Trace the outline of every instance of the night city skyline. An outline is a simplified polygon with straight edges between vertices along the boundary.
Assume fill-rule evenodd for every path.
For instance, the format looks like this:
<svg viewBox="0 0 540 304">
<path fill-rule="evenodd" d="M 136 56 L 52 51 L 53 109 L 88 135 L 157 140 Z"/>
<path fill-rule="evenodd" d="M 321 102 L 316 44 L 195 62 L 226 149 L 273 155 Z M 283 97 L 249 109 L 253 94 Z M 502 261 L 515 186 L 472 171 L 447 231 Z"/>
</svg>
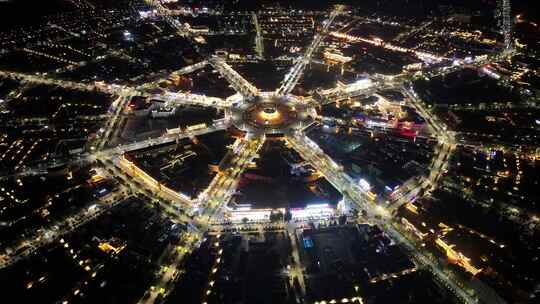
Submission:
<svg viewBox="0 0 540 304">
<path fill-rule="evenodd" d="M 380 0 L 374 1 L 204 0 L 9 0 L 0 2 L 0 282 L 6 298 L 25 303 L 133 303 L 232 304 L 427 303 L 539 303 L 540 291 L 540 169 L 540 15 L 531 0 Z"/>
</svg>

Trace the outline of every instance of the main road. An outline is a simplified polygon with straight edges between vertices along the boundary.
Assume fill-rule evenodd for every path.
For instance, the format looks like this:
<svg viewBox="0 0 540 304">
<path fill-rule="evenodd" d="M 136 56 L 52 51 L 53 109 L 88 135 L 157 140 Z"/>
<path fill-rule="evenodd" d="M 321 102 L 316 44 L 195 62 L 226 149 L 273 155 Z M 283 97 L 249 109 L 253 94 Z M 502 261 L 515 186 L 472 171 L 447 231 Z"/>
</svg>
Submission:
<svg viewBox="0 0 540 304">
<path fill-rule="evenodd" d="M 221 212 L 232 196 L 236 187 L 240 175 L 256 156 L 265 138 L 255 138 L 251 139 L 243 138 L 237 140 L 225 158 L 226 162 L 224 172 L 219 172 L 218 174 L 199 198 L 198 201 L 200 211 L 191 222 L 193 226 L 197 226 L 197 232 L 187 232 L 186 234 L 188 239 L 183 246 L 171 248 L 167 256 L 173 258 L 172 262 L 168 264 L 167 259 L 163 259 L 160 268 L 164 269 L 157 278 L 152 286 L 139 301 L 140 304 L 149 304 L 154 303 L 160 294 L 164 297 L 171 291 L 166 287 L 175 280 L 180 269 L 181 264 L 186 255 L 190 253 L 199 245 L 204 233 L 207 232 L 212 221 L 217 218 L 222 216 Z"/>
<path fill-rule="evenodd" d="M 106 196 L 106 198 L 88 202 L 80 209 L 76 212 L 68 215 L 56 221 L 48 223 L 47 225 L 36 230 L 15 241 L 16 244 L 3 250 L 0 254 L 0 269 L 9 266 L 33 253 L 40 248 L 51 243 L 59 238 L 63 235 L 67 234 L 84 224 L 96 218 L 111 208 L 125 200 L 124 193 L 130 192 L 128 188 L 120 186 L 115 190 Z"/>
<path fill-rule="evenodd" d="M 396 229 L 391 225 L 392 221 L 391 212 L 386 208 L 372 201 L 365 191 L 360 188 L 355 181 L 343 171 L 340 166 L 334 163 L 325 153 L 304 134 L 296 134 L 296 136 L 290 137 L 288 141 L 300 154 L 304 158 L 308 160 L 322 175 L 342 193 L 355 203 L 359 209 L 365 212 L 365 217 L 378 226 L 391 236 L 396 242 L 407 250 L 413 256 L 415 261 L 429 270 L 465 303 L 478 303 L 477 299 L 466 291 L 443 271 L 437 262 L 433 261 L 414 244 L 405 237 Z"/>
<path fill-rule="evenodd" d="M 245 98 L 248 99 L 258 95 L 259 94 L 259 90 L 236 71 L 228 64 L 225 61 L 225 60 L 217 56 L 212 56 L 209 60 L 210 65 L 215 69 L 229 82 L 231 86 Z"/>
<path fill-rule="evenodd" d="M 330 14 L 329 18 L 323 21 L 323 25 L 321 33 L 316 33 L 311 43 L 305 51 L 302 57 L 298 58 L 295 63 L 292 67 L 290 71 L 286 74 L 280 86 L 276 91 L 276 95 L 286 95 L 290 93 L 296 85 L 300 79 L 306 67 L 311 61 L 313 53 L 319 48 L 320 44 L 326 35 L 331 25 L 334 21 L 336 17 L 340 14 L 344 7 L 338 4 Z"/>
</svg>

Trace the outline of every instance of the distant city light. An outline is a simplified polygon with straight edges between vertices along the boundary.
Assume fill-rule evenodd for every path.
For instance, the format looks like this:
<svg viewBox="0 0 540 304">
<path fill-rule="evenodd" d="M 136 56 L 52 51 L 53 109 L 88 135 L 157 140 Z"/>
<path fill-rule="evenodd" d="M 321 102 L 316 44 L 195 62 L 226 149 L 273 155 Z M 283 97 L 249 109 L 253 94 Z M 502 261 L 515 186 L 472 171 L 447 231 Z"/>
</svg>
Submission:
<svg viewBox="0 0 540 304">
<path fill-rule="evenodd" d="M 359 186 L 360 186 L 362 190 L 366 191 L 370 191 L 371 190 L 371 186 L 369 182 L 368 182 L 364 179 L 363 178 L 359 180 Z"/>
<path fill-rule="evenodd" d="M 126 41 L 133 41 L 133 37 L 131 33 L 128 31 L 124 31 L 123 34 Z"/>
</svg>

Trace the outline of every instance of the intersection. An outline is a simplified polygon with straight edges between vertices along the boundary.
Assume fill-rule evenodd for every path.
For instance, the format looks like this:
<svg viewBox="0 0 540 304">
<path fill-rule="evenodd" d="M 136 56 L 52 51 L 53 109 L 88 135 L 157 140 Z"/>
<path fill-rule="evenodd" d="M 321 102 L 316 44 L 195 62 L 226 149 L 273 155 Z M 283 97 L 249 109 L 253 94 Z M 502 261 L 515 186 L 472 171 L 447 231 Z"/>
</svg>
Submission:
<svg viewBox="0 0 540 304">
<path fill-rule="evenodd" d="M 361 211 L 366 222 L 378 226 L 411 256 L 419 268 L 426 268 L 439 280 L 445 283 L 454 294 L 464 303 L 477 303 L 478 294 L 471 294 L 453 277 L 448 276 L 420 247 L 405 236 L 399 223 L 393 220 L 394 210 L 416 198 L 420 191 L 434 187 L 447 165 L 448 157 L 457 144 L 453 133 L 446 130 L 446 126 L 426 107 L 409 84 L 414 75 L 397 75 L 393 78 L 374 75 L 367 81 L 317 92 L 312 98 L 300 98 L 292 93 L 321 43 L 327 35 L 353 42 L 360 41 L 402 52 L 412 51 L 378 41 L 329 31 L 336 17 L 343 13 L 339 6 L 329 13 L 321 28 L 303 54 L 297 58 L 275 91 L 262 91 L 249 82 L 223 59 L 215 55 L 182 70 L 178 74 L 188 73 L 209 65 L 224 77 L 237 93 L 225 99 L 189 93 L 167 92 L 160 94 L 150 94 L 144 90 L 150 85 L 131 88 L 124 86 L 100 84 L 83 84 L 52 79 L 47 77 L 0 71 L 0 76 L 21 80 L 26 82 L 55 85 L 76 90 L 98 91 L 117 96 L 111 106 L 109 118 L 99 139 L 90 152 L 80 155 L 70 162 L 99 163 L 102 167 L 110 169 L 129 181 L 129 185 L 117 191 L 135 192 L 149 190 L 154 198 L 159 198 L 169 214 L 177 214 L 178 222 L 187 222 L 194 228 L 193 239 L 185 252 L 192 250 L 212 225 L 222 220 L 228 203 L 237 187 L 240 176 L 257 156 L 267 137 L 278 134 L 337 189 L 352 203 L 352 208 Z M 317 114 L 316 107 L 337 100 L 372 94 L 384 89 L 398 89 L 407 99 L 407 103 L 426 119 L 429 131 L 439 142 L 427 175 L 409 185 L 406 193 L 390 202 L 385 202 L 374 199 L 312 140 L 305 134 L 305 129 L 324 116 Z M 162 185 L 124 157 L 126 152 L 174 142 L 233 127 L 244 132 L 227 152 L 222 168 L 207 188 L 194 201 Z M 175 134 L 165 134 L 158 137 L 112 147 L 107 146 L 131 97 L 136 95 L 147 96 L 152 99 L 162 101 L 169 107 L 192 106 L 217 108 L 225 111 L 225 118 L 202 129 Z M 18 249 L 2 255 L 1 267 L 5 267 L 31 253 L 38 247 L 72 230 L 113 206 L 101 204 L 98 211 L 74 215 L 75 220 L 68 218 L 56 226 L 65 227 L 60 231 L 56 228 L 50 228 L 47 241 L 33 235 L 22 241 Z M 20 176 L 46 170 L 48 163 L 30 168 L 23 168 L 14 174 Z M 427 72 L 436 75 L 467 67 L 449 62 L 447 67 Z M 449 59 L 424 52 L 414 51 L 416 56 L 443 62 Z M 189 30 L 176 22 L 175 26 L 181 35 L 189 36 Z M 300 279 L 302 270 L 294 264 L 291 272 Z M 257 48 L 261 57 L 263 52 L 262 40 L 257 35 Z M 195 216 L 189 217 L 179 213 L 179 209 L 192 211 Z M 181 262 L 184 254 L 179 254 L 171 267 Z M 480 59 L 470 64 L 484 65 L 486 59 Z M 160 4 L 157 13 L 167 16 Z M 495 55 L 490 60 L 500 60 L 502 55 Z M 166 280 L 170 279 L 172 273 L 167 271 Z M 258 35 L 261 29 L 257 26 Z"/>
</svg>

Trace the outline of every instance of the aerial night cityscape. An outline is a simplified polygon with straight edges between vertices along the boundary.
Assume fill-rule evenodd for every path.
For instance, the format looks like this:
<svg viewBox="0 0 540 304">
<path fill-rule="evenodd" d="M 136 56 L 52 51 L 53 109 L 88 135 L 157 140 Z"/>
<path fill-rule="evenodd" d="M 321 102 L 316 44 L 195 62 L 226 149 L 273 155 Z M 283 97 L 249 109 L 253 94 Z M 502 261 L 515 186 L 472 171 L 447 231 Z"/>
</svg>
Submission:
<svg viewBox="0 0 540 304">
<path fill-rule="evenodd" d="M 266 304 L 395 303 L 464 304 L 540 303 L 540 15 L 533 0 L 0 0 L 0 273 L 1 303 Z"/>
</svg>

